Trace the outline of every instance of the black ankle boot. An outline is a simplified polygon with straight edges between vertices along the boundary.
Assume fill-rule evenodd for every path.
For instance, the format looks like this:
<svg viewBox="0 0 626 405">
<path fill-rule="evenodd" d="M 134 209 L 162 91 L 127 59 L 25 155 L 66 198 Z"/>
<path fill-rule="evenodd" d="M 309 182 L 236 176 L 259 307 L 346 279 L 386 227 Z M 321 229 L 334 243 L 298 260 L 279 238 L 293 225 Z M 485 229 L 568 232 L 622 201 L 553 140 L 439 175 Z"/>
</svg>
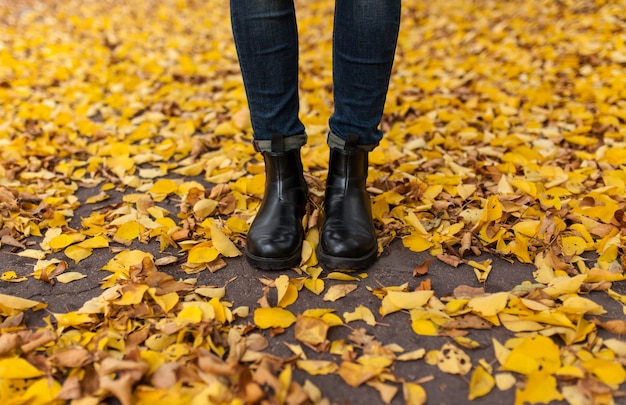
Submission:
<svg viewBox="0 0 626 405">
<path fill-rule="evenodd" d="M 376 235 L 372 217 L 370 198 L 366 189 L 366 181 L 368 165 L 368 152 L 361 150 L 354 150 L 346 151 L 339 149 L 331 148 L 329 163 L 329 171 L 326 185 L 324 210 L 325 214 L 320 240 L 317 251 L 317 256 L 320 263 L 329 268 L 354 269 L 362 269 L 370 266 L 377 258 L 378 248 Z"/>
<path fill-rule="evenodd" d="M 264 152 L 266 179 L 264 197 L 258 212 L 251 226 L 247 237 L 246 256 L 249 263 L 253 266 L 267 270 L 275 270 L 289 268 L 299 265 L 301 258 L 301 252 L 304 235 L 302 220 L 306 210 L 307 188 L 303 175 L 303 171 L 299 149 L 281 153 Z"/>
</svg>

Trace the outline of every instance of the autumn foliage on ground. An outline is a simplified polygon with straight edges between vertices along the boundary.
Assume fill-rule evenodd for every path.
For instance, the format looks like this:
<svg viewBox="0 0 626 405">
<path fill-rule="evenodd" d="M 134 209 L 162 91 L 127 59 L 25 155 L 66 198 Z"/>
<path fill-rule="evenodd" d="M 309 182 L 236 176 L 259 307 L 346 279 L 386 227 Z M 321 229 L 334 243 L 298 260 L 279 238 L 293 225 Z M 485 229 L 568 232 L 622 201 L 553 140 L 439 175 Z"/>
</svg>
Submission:
<svg viewBox="0 0 626 405">
<path fill-rule="evenodd" d="M 110 397 L 129 403 L 327 403 L 326 396 L 309 380 L 297 382 L 292 377 L 296 368 L 312 375 L 337 374 L 349 386 L 370 385 L 386 404 L 399 397 L 414 405 L 427 401 L 423 381 L 408 381 L 394 374 L 394 363 L 405 362 L 466 376 L 470 401 L 496 390 L 515 390 L 515 404 L 564 400 L 571 404 L 609 404 L 623 397 L 626 353 L 624 313 L 611 315 L 590 298 L 592 292 L 626 304 L 615 285 L 624 279 L 626 228 L 626 7 L 619 2 L 573 0 L 404 2 L 402 27 L 383 125 L 387 136 L 370 156 L 369 186 L 382 254 L 393 240 L 453 267 L 470 266 L 482 284 L 493 270 L 492 261 L 477 258 L 483 253 L 534 265 L 533 282 L 493 294 L 459 285 L 452 296 L 437 296 L 426 281 L 414 291 L 403 281 L 371 290 L 381 305 L 337 313 L 331 304 L 354 291 L 367 273 L 323 272 L 314 258 L 329 149 L 325 146 L 326 122 L 332 110 L 331 53 L 332 1 L 297 1 L 301 46 L 301 113 L 310 138 L 302 153 L 311 195 L 301 267 L 261 281 L 258 307 L 235 307 L 229 302 L 228 286 L 197 285 L 195 274 L 222 270 L 230 258 L 241 255 L 246 233 L 264 192 L 263 162 L 251 145 L 251 127 L 228 21 L 228 6 L 189 0 L 4 2 L 0 3 L 0 232 L 2 252 L 32 259 L 33 269 L 3 269 L 1 282 L 69 283 L 84 277 L 79 264 L 98 250 L 110 253 L 99 295 L 74 312 L 45 314 L 46 327 L 34 328 L 24 324 L 24 312 L 41 310 L 47 304 L 4 294 L 0 296 L 0 400 L 13 404 L 75 403 L 92 405 Z M 408 348 L 376 340 L 357 325 L 373 326 L 396 311 L 407 317 L 405 333 L 451 338 L 440 350 Z M 511 333 L 493 338 L 493 360 L 470 361 L 471 329 L 500 328 Z M 279 358 L 266 353 L 271 337 L 293 328 L 292 358 Z M 306 295 L 322 299 L 301 314 L 290 311 L 289 306 Z M 329 341 L 328 330 L 350 324 L 354 329 L 348 340 Z M 190 276 L 179 280 L 166 273 L 174 265 Z M 305 356 L 303 349 L 331 355 L 321 360 Z M 75 209 L 89 205 L 91 214 L 76 219 Z M 414 269 L 415 277 L 428 273 L 428 261 Z M 109 203 L 112 192 L 123 192 L 122 200 Z M 159 256 L 148 252 L 147 246 L 158 245 Z M 90 190 L 88 199 L 76 197 L 81 190 Z"/>
</svg>

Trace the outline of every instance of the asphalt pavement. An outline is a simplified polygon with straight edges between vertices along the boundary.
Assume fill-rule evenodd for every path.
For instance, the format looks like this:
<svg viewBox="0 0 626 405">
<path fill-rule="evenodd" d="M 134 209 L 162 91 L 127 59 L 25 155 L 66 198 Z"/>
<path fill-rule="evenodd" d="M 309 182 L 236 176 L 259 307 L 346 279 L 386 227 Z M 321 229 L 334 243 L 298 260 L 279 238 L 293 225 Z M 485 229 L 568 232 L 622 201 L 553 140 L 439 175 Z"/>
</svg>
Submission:
<svg viewBox="0 0 626 405">
<path fill-rule="evenodd" d="M 298 300 L 288 308 L 296 315 L 309 308 L 335 308 L 338 314 L 352 310 L 360 304 L 370 307 L 375 313 L 381 302 L 367 289 L 408 283 L 411 291 L 428 277 L 437 297 L 451 295 L 455 287 L 462 285 L 485 288 L 486 292 L 508 291 L 525 281 L 533 282 L 533 266 L 509 262 L 493 256 L 480 256 L 477 260 L 493 259 L 493 269 L 485 284 L 479 283 L 471 267 L 464 265 L 455 268 L 435 259 L 430 263 L 428 275 L 417 277 L 413 276 L 413 268 L 431 258 L 429 253 L 414 253 L 403 247 L 400 241 L 396 239 L 368 272 L 368 277 L 360 281 L 355 291 L 334 302 L 326 302 L 306 289 L 301 290 Z M 101 294 L 100 282 L 109 273 L 100 269 L 114 256 L 108 249 L 96 249 L 93 255 L 76 265 L 72 265 L 72 270 L 84 273 L 88 277 L 67 284 L 57 283 L 53 285 L 32 278 L 20 283 L 0 282 L 0 292 L 47 303 L 47 310 L 27 313 L 26 320 L 28 326 L 34 327 L 44 325 L 42 318 L 50 312 L 64 312 L 76 310 L 86 301 Z M 394 375 L 409 381 L 420 381 L 428 394 L 428 404 L 514 404 L 515 388 L 500 392 L 496 387 L 488 396 L 469 401 L 467 397 L 470 374 L 462 376 L 443 373 L 435 366 L 428 365 L 424 361 L 398 362 L 394 367 Z M 225 299 L 237 306 L 258 307 L 257 300 L 262 297 L 262 284 L 258 278 L 266 277 L 275 279 L 281 272 L 260 271 L 250 267 L 244 258 L 226 259 L 228 266 L 214 273 L 204 271 L 196 275 L 199 285 L 227 286 Z M 410 320 L 406 314 L 397 313 L 386 316 L 375 328 L 362 322 L 331 328 L 328 337 L 331 341 L 348 337 L 353 327 L 362 327 L 383 343 L 396 343 L 407 351 L 419 349 L 440 349 L 443 344 L 452 341 L 447 337 L 428 337 L 416 335 L 411 329 Z M 293 379 L 301 383 L 308 379 L 318 386 L 325 397 L 338 404 L 370 404 L 383 403 L 374 389 L 365 385 L 355 389 L 347 385 L 337 375 L 311 376 L 300 370 L 295 370 Z M 480 358 L 496 365 L 491 339 L 495 336 L 501 343 L 515 335 L 501 327 L 487 330 L 472 330 L 469 336 L 480 343 L 480 347 L 473 350 L 464 349 L 470 356 L 474 365 Z M 8 245 L 0 249 L 0 271 L 14 270 L 20 275 L 31 274 L 36 260 L 17 256 Z M 283 334 L 269 338 L 271 343 L 268 352 L 286 357 L 293 354 L 284 343 L 296 343 L 292 327 Z M 590 297 L 605 308 L 616 319 L 624 319 L 621 305 L 604 294 L 592 292 Z M 130 247 L 152 252 L 156 258 L 179 252 L 171 249 L 161 254 L 157 240 L 146 244 L 136 243 Z M 159 268 L 178 279 L 191 277 L 182 271 L 178 263 Z M 91 206 L 82 205 L 75 213 L 71 226 L 78 228 L 80 218 L 90 215 Z M 112 205 L 119 202 L 123 194 L 111 192 L 112 198 L 98 206 Z M 81 201 L 93 194 L 95 190 L 80 190 L 77 195 Z M 626 294 L 626 284 L 614 283 L 613 289 L 622 294 Z M 404 404 L 401 391 L 393 400 L 393 404 Z M 175 211 L 175 201 L 164 200 L 163 204 Z M 306 348 L 311 358 L 324 358 L 330 355 L 318 355 Z M 343 281 L 326 280 L 327 287 Z M 299 276 L 290 270 L 283 273 L 291 277 Z M 67 260 L 61 253 L 56 256 Z"/>
</svg>

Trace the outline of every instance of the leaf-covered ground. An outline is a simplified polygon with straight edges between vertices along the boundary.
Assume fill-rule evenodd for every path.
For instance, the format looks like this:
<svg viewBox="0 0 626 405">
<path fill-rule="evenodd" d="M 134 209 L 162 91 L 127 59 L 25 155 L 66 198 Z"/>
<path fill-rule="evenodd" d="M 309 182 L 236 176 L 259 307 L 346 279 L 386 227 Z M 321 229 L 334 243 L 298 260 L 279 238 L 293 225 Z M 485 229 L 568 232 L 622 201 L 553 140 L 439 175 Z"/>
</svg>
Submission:
<svg viewBox="0 0 626 405">
<path fill-rule="evenodd" d="M 302 153 L 311 193 L 302 266 L 284 273 L 255 273 L 240 258 L 248 228 L 263 195 L 263 159 L 252 149 L 250 123 L 229 25 L 227 1 L 211 5 L 196 0 L 88 1 L 0 1 L 0 230 L 3 260 L 0 291 L 24 291 L 0 295 L 0 398 L 8 404 L 95 403 L 114 397 L 122 403 L 329 403 L 334 395 L 313 383 L 319 375 L 334 375 L 343 386 L 377 390 L 381 402 L 424 403 L 437 373 L 457 374 L 467 383 L 460 397 L 474 400 L 508 392 L 515 404 L 563 401 L 572 404 L 609 404 L 624 401 L 626 334 L 624 280 L 626 224 L 626 3 L 600 1 L 490 1 L 404 2 L 402 27 L 384 120 L 385 140 L 370 156 L 369 186 L 383 256 L 394 240 L 429 257 L 385 284 L 376 273 L 324 272 L 314 258 L 329 149 L 325 145 L 326 122 L 332 110 L 331 57 L 332 1 L 297 1 L 301 46 L 301 113 L 310 137 Z M 89 280 L 98 293 L 75 309 L 45 312 L 46 303 L 28 298 L 35 283 L 55 289 Z M 533 267 L 524 282 L 510 289 L 489 289 L 489 273 L 507 272 L 506 260 Z M 431 287 L 431 274 L 442 269 L 474 272 L 476 286 L 450 286 L 445 293 Z M 392 323 L 393 334 L 414 336 L 411 347 L 376 337 Z M 233 303 L 232 284 L 246 289 L 252 304 Z M 370 297 L 342 312 L 335 309 L 359 292 Z M 93 257 L 106 258 L 97 274 L 85 271 Z M 487 344 L 490 353 L 479 360 L 467 354 Z M 234 265 L 241 271 L 229 281 L 217 277 Z M 432 336 L 443 337 L 437 349 L 423 345 Z M 272 343 L 287 342 L 288 354 Z M 597 302 L 611 301 L 611 313 Z M 431 370 L 416 375 L 405 370 Z"/>
</svg>

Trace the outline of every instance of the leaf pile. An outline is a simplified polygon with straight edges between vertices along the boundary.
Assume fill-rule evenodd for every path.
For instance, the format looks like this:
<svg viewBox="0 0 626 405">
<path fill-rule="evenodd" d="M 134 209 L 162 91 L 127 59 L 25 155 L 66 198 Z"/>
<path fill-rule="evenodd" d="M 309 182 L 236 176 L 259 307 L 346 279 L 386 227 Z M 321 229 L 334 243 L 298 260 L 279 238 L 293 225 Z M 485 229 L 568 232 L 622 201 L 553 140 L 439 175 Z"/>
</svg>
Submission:
<svg viewBox="0 0 626 405">
<path fill-rule="evenodd" d="M 534 265 L 534 283 L 525 283 L 510 291 L 491 292 L 459 285 L 450 296 L 437 296 L 426 278 L 416 290 L 405 284 L 378 287 L 363 274 L 322 272 L 315 255 L 328 152 L 325 143 L 326 121 L 332 110 L 331 58 L 332 1 L 298 2 L 301 39 L 301 113 L 310 138 L 302 153 L 311 195 L 302 263 L 295 274 L 260 279 L 258 308 L 231 305 L 226 287 L 198 285 L 194 274 L 220 271 L 230 258 L 239 256 L 264 189 L 262 158 L 252 149 L 249 116 L 229 26 L 227 2 L 209 7 L 194 0 L 72 1 L 0 1 L 0 241 L 3 251 L 33 260 L 33 272 L 3 270 L 1 282 L 72 282 L 86 276 L 79 265 L 97 249 L 110 253 L 101 294 L 73 312 L 53 313 L 39 330 L 24 326 L 24 311 L 41 309 L 46 304 L 7 295 L 0 296 L 0 398 L 18 403 L 96 403 L 112 395 L 124 404 L 149 402 L 186 403 L 327 403 L 324 393 L 309 380 L 298 382 L 295 374 L 338 375 L 349 387 L 372 386 L 386 404 L 402 395 L 406 403 L 425 403 L 428 378 L 410 381 L 394 373 L 401 362 L 426 363 L 444 372 L 468 377 L 468 399 L 515 388 L 515 404 L 565 400 L 571 404 L 610 403 L 623 395 L 626 355 L 624 314 L 608 314 L 587 293 L 605 294 L 625 309 L 626 299 L 612 284 L 624 280 L 626 233 L 626 25 L 623 5 L 600 1 L 462 1 L 404 4 L 402 28 L 383 124 L 387 136 L 370 156 L 369 186 L 382 254 L 395 238 L 412 251 L 426 251 L 450 266 L 471 268 L 479 283 L 486 283 L 494 263 L 476 256 L 485 253 Z M 397 332 L 449 338 L 437 351 L 382 342 L 367 332 L 403 315 L 411 330 Z M 480 346 L 470 331 L 497 328 L 507 339 L 493 339 L 493 358 L 476 362 L 464 352 Z M 332 303 L 364 289 L 378 299 L 379 307 L 360 305 L 340 314 Z M 290 358 L 268 354 L 272 338 L 288 330 L 294 332 Z M 190 278 L 178 280 L 158 269 L 176 263 Z M 352 329 L 346 339 L 329 338 L 341 325 Z M 427 275 L 430 260 L 414 269 L 415 276 Z M 296 313 L 289 309 L 306 298 L 308 309 Z"/>
</svg>

